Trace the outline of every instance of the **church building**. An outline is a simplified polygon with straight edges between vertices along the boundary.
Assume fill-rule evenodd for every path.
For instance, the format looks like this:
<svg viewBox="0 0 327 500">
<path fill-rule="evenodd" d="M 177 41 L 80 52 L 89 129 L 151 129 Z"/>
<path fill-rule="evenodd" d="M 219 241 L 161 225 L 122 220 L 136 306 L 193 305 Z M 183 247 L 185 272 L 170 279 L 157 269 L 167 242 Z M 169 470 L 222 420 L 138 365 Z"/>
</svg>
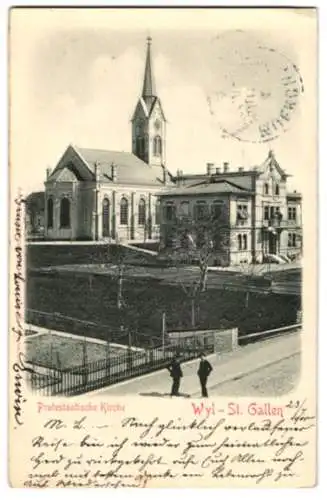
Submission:
<svg viewBox="0 0 327 500">
<path fill-rule="evenodd" d="M 162 105 L 156 91 L 153 71 L 151 51 L 151 38 L 147 38 L 146 59 L 142 93 L 138 100 L 131 122 L 132 153 L 109 150 L 91 149 L 74 145 L 69 145 L 53 171 L 48 168 L 45 186 L 45 238 L 51 240 L 133 240 L 137 241 L 154 240 L 159 238 L 160 211 L 157 195 L 164 189 L 173 184 L 173 178 L 166 168 L 166 120 Z"/>
</svg>

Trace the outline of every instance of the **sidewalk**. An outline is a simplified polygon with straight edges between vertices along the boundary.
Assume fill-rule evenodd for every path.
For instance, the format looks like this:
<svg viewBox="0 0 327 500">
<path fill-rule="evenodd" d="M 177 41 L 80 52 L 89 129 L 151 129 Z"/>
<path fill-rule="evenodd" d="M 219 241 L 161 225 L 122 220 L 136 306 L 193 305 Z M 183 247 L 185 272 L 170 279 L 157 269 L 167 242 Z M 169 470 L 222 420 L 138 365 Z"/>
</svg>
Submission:
<svg viewBox="0 0 327 500">
<path fill-rule="evenodd" d="M 232 380 L 236 379 L 279 361 L 301 351 L 301 336 L 298 334 L 290 334 L 286 336 L 265 341 L 240 348 L 236 351 L 221 355 L 214 354 L 207 357 L 213 367 L 213 371 L 208 381 L 208 389 Z M 109 387 L 88 393 L 89 396 L 99 396 L 104 397 L 109 396 L 137 395 L 159 397 L 170 397 L 171 379 L 167 370 L 164 369 L 159 371 L 119 383 Z M 181 396 L 188 397 L 200 397 L 200 392 L 199 381 L 196 373 L 199 362 L 199 359 L 182 364 L 183 376 L 180 389 Z"/>
</svg>

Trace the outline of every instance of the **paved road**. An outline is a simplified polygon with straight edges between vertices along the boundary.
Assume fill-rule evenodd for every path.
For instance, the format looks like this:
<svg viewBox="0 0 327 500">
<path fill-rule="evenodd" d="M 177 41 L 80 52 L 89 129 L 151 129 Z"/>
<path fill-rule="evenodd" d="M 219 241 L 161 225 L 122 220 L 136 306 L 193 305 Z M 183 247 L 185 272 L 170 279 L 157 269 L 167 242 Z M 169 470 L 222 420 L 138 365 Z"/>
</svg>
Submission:
<svg viewBox="0 0 327 500">
<path fill-rule="evenodd" d="M 224 383 L 211 388 L 210 395 L 215 397 L 220 396 L 252 396 L 277 397 L 288 393 L 295 389 L 299 381 L 301 369 L 301 354 L 294 354 L 277 362 L 249 374 L 239 379 Z"/>
<path fill-rule="evenodd" d="M 301 336 L 298 334 L 290 334 L 278 338 L 272 339 L 240 348 L 236 351 L 222 355 L 212 355 L 208 357 L 214 369 L 209 379 L 208 388 L 216 388 L 221 384 L 240 378 L 247 374 L 255 372 L 300 352 L 301 350 Z M 137 395 L 163 397 L 169 397 L 171 382 L 168 372 L 165 369 L 127 381 L 96 391 L 90 392 L 89 396 L 101 395 L 102 397 L 120 395 Z M 199 360 L 195 360 L 182 365 L 184 375 L 181 385 L 181 395 L 185 397 L 200 397 L 199 382 L 196 373 Z"/>
</svg>

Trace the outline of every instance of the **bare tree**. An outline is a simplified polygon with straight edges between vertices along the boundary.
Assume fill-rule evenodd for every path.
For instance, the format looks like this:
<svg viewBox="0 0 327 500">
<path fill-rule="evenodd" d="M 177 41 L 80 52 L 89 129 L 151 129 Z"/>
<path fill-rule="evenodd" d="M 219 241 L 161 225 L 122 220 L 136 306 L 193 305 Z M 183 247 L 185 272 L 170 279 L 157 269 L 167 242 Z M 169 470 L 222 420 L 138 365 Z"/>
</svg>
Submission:
<svg viewBox="0 0 327 500">
<path fill-rule="evenodd" d="M 267 271 L 267 264 L 260 263 L 260 259 L 256 255 L 252 255 L 252 251 L 245 251 L 243 255 L 241 252 L 240 259 L 239 268 L 241 275 L 244 279 L 245 291 L 245 302 L 244 304 L 247 309 L 249 307 L 249 303 L 251 288 L 253 286 L 258 286 L 256 279 L 263 275 L 264 271 Z"/>
<path fill-rule="evenodd" d="M 130 350 L 132 346 L 132 335 L 130 322 L 128 320 L 129 316 L 128 315 L 128 305 L 126 299 L 124 295 L 124 277 L 125 275 L 127 262 L 125 249 L 121 244 L 119 237 L 116 234 L 116 242 L 115 249 L 114 260 L 116 267 L 117 289 L 117 300 L 116 305 L 119 318 L 119 329 L 122 336 L 126 336 L 125 335 L 127 331 L 128 337 L 128 346 Z"/>
<path fill-rule="evenodd" d="M 179 267 L 179 283 L 182 289 L 191 302 L 191 324 L 192 328 L 196 328 L 196 306 L 202 293 L 207 290 L 208 269 L 213 256 L 219 255 L 220 248 L 225 251 L 222 235 L 226 233 L 224 227 L 213 214 L 207 214 L 202 220 L 196 220 L 184 217 L 177 219 L 174 229 L 173 248 L 170 257 L 175 266 Z M 191 265 L 199 271 L 192 274 L 191 281 L 185 271 L 185 264 Z M 181 270 L 184 266 L 184 272 Z"/>
</svg>

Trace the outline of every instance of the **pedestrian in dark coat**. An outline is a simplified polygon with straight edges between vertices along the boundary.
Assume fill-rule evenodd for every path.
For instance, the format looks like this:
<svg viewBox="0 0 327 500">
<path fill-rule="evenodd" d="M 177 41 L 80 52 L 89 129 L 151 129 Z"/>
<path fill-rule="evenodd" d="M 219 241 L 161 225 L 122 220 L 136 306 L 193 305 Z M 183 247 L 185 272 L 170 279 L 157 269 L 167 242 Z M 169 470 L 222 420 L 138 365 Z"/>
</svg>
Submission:
<svg viewBox="0 0 327 500">
<path fill-rule="evenodd" d="M 203 353 L 201 353 L 200 358 L 200 362 L 199 366 L 198 371 L 197 373 L 200 381 L 202 397 L 208 397 L 208 393 L 206 385 L 207 385 L 208 376 L 209 376 L 213 369 L 211 365 Z"/>
<path fill-rule="evenodd" d="M 173 380 L 171 391 L 171 396 L 179 396 L 180 379 L 183 377 L 182 369 L 181 368 L 179 359 L 175 356 L 172 361 L 170 365 L 168 366 L 168 370 Z"/>
</svg>

